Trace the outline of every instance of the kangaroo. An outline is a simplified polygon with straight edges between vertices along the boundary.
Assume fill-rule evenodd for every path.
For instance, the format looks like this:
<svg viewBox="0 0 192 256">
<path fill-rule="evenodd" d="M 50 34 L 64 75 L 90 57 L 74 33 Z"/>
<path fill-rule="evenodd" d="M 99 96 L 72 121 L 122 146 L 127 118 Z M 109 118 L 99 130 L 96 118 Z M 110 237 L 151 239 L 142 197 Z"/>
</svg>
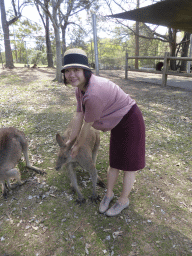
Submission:
<svg viewBox="0 0 192 256">
<path fill-rule="evenodd" d="M 2 185 L 2 193 L 5 198 L 7 197 L 7 188 L 12 189 L 16 187 L 15 186 L 10 184 L 10 179 L 15 178 L 20 186 L 21 185 L 25 182 L 21 181 L 20 173 L 15 167 L 18 163 L 21 158 L 23 152 L 26 163 L 26 168 L 30 169 L 40 174 L 44 174 L 45 172 L 31 166 L 29 161 L 28 154 L 28 146 L 26 138 L 24 133 L 13 127 L 9 127 L 5 128 L 0 128 L 0 182 Z M 6 182 L 7 180 L 8 187 L 7 187 Z"/>
<path fill-rule="evenodd" d="M 81 204 L 85 202 L 85 200 L 78 186 L 77 182 L 76 173 L 74 172 L 74 168 L 77 163 L 83 168 L 89 171 L 90 176 L 92 181 L 93 189 L 93 193 L 91 197 L 91 200 L 96 202 L 100 200 L 100 199 L 99 195 L 98 197 L 96 191 L 97 177 L 99 181 L 99 185 L 103 187 L 105 186 L 104 184 L 97 175 L 96 165 L 97 153 L 99 148 L 100 142 L 100 133 L 93 128 L 91 128 L 89 133 L 84 144 L 80 149 L 78 154 L 73 160 L 70 155 L 71 150 L 70 149 L 66 147 L 65 142 L 66 143 L 70 135 L 71 131 L 71 123 L 65 132 L 63 137 L 58 134 L 56 136 L 56 140 L 60 147 L 60 149 L 56 163 L 56 170 L 58 170 L 65 164 L 69 173 L 69 174 L 73 189 L 77 192 L 78 196 L 77 203 Z"/>
</svg>

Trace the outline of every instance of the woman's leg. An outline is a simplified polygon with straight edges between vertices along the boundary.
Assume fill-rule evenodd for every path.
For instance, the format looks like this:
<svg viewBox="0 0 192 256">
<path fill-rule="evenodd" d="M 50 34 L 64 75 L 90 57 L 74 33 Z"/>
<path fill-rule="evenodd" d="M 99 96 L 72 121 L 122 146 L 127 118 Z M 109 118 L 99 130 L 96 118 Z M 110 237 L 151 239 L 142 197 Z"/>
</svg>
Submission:
<svg viewBox="0 0 192 256">
<path fill-rule="evenodd" d="M 123 187 L 121 195 L 117 202 L 108 210 L 106 211 L 106 215 L 109 216 L 115 216 L 121 213 L 121 211 L 129 206 L 129 201 L 128 197 L 130 193 L 134 183 L 135 179 L 135 172 L 133 171 L 129 172 L 124 171 L 123 183 Z"/>
<path fill-rule="evenodd" d="M 108 197 L 112 197 L 113 193 L 113 189 L 116 182 L 119 174 L 119 170 L 111 167 L 109 166 L 107 174 L 107 191 L 106 196 Z"/>
<path fill-rule="evenodd" d="M 118 169 L 113 168 L 109 167 L 108 169 L 107 176 L 107 192 L 103 199 L 102 200 L 100 204 L 99 211 L 100 213 L 104 213 L 108 208 L 110 203 L 114 196 L 113 189 L 118 177 L 119 171 Z"/>
<path fill-rule="evenodd" d="M 117 202 L 119 202 L 123 204 L 127 203 L 128 199 L 128 197 L 133 187 L 135 179 L 135 171 L 124 171 L 123 183 L 123 187 L 121 195 Z M 111 167 L 108 168 L 107 179 L 107 191 L 106 195 L 107 197 L 111 197 L 112 195 L 113 189 L 116 182 L 119 174 L 119 170 Z"/>
<path fill-rule="evenodd" d="M 123 183 L 123 187 L 121 195 L 118 200 L 119 203 L 126 204 L 128 200 L 128 197 L 133 187 L 135 179 L 135 171 L 124 171 Z"/>
</svg>

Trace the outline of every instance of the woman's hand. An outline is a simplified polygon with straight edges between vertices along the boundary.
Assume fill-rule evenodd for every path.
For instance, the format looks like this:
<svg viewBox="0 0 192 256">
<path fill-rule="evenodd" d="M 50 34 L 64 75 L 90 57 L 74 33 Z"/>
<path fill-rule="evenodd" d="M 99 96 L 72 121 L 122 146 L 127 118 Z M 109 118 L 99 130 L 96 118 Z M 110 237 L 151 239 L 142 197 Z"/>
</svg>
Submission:
<svg viewBox="0 0 192 256">
<path fill-rule="evenodd" d="M 85 122 L 84 123 L 76 141 L 73 147 L 72 146 L 71 157 L 74 158 L 75 158 L 79 152 L 80 147 L 83 146 L 83 145 L 85 142 L 88 134 L 93 123 L 94 122 L 89 123 Z"/>
<path fill-rule="evenodd" d="M 75 141 L 68 140 L 65 144 L 65 146 L 66 146 L 69 151 L 73 145 Z"/>
<path fill-rule="evenodd" d="M 73 148 L 72 149 L 71 154 L 70 154 L 72 158 L 74 158 L 78 155 L 80 147 L 76 144 L 76 146 L 75 144 Z"/>
</svg>

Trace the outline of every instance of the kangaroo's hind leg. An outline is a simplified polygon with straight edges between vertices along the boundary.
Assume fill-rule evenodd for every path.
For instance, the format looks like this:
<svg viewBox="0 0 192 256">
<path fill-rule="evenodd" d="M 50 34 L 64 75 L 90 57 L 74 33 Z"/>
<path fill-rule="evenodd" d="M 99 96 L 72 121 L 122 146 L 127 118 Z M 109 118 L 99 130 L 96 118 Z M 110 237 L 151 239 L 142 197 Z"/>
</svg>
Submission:
<svg viewBox="0 0 192 256">
<path fill-rule="evenodd" d="M 35 167 L 31 166 L 28 155 L 28 146 L 27 141 L 23 139 L 22 142 L 22 148 L 24 156 L 24 157 L 26 164 L 26 168 L 30 170 L 34 171 L 39 174 L 44 175 L 42 174 L 46 174 L 47 173 Z"/>
<path fill-rule="evenodd" d="M 13 189 L 17 187 L 19 185 L 24 185 L 22 184 L 26 183 L 21 181 L 20 172 L 15 168 L 13 169 L 12 169 L 8 171 L 6 171 L 5 175 L 5 179 L 7 182 L 8 183 L 4 182 L 6 181 L 2 182 L 2 193 L 5 199 L 6 198 L 7 198 L 8 191 L 9 189 Z M 10 179 L 15 179 L 17 180 L 17 184 L 10 184 Z"/>
<path fill-rule="evenodd" d="M 7 182 L 9 189 L 13 189 L 17 187 L 18 185 L 22 185 L 26 182 L 22 182 L 21 179 L 20 172 L 15 168 L 13 169 L 12 169 L 6 172 L 7 180 Z M 11 178 L 16 179 L 18 184 L 11 185 L 10 182 L 10 180 Z"/>
</svg>

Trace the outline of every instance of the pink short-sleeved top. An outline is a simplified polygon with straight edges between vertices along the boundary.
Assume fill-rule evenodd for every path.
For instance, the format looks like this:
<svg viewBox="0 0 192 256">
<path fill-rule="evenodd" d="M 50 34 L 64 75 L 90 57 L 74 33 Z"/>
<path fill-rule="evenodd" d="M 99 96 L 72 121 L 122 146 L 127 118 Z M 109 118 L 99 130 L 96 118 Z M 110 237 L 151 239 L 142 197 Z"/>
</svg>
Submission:
<svg viewBox="0 0 192 256">
<path fill-rule="evenodd" d="M 117 85 L 109 80 L 105 78 L 99 77 L 92 74 L 86 92 L 83 94 L 79 88 L 76 88 L 77 108 L 77 112 L 84 112 L 84 120 L 89 123 L 89 122 L 93 122 L 93 127 L 98 130 L 107 131 L 111 130 L 120 122 L 123 117 L 131 108 L 136 102 Z"/>
</svg>

